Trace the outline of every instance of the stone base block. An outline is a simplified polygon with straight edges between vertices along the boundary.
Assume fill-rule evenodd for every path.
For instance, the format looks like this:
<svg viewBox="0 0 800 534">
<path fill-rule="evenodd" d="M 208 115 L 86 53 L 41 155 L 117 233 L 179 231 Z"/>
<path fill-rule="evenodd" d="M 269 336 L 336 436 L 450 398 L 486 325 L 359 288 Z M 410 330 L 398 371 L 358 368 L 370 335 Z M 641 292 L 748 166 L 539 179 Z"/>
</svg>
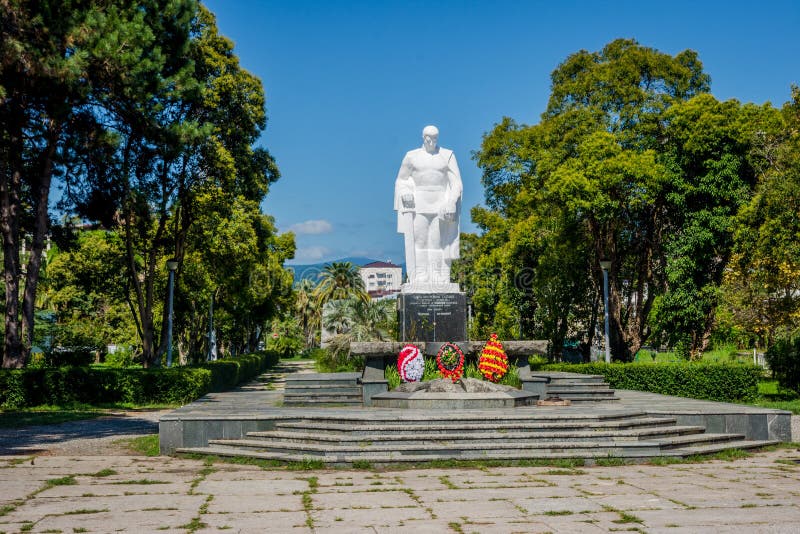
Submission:
<svg viewBox="0 0 800 534">
<path fill-rule="evenodd" d="M 465 293 L 400 293 L 397 298 L 398 326 L 400 340 L 414 342 L 434 342 L 463 341 L 467 340 L 467 320 L 466 297 Z"/>
</svg>

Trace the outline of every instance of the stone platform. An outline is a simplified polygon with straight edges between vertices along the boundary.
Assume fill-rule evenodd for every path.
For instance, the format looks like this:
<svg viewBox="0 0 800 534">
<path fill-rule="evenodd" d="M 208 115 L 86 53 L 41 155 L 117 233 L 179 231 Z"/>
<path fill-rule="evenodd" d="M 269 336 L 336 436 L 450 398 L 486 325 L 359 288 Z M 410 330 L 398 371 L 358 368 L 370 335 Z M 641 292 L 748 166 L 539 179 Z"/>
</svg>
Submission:
<svg viewBox="0 0 800 534">
<path fill-rule="evenodd" d="M 451 410 L 503 408 L 510 408 L 534 405 L 540 396 L 533 393 L 501 385 L 470 378 L 463 378 L 455 382 L 445 378 L 426 382 L 404 383 L 394 390 L 378 394 L 372 397 L 372 406 L 386 408 L 428 409 Z"/>
</svg>

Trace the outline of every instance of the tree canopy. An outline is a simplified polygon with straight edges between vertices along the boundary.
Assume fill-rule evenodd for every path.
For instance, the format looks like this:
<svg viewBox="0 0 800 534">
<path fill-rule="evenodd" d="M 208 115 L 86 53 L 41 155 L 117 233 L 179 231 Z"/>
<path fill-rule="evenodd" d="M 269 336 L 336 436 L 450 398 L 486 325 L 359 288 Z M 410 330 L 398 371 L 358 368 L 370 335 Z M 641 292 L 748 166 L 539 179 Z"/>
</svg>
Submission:
<svg viewBox="0 0 800 534">
<path fill-rule="evenodd" d="M 709 345 L 722 295 L 720 287 L 730 267 L 742 211 L 763 181 L 764 158 L 756 154 L 759 132 L 780 122 L 773 107 L 718 101 L 709 93 L 710 81 L 696 53 L 688 50 L 672 56 L 621 38 L 597 52 L 580 51 L 571 55 L 553 72 L 550 102 L 537 125 L 526 126 L 506 117 L 486 134 L 475 158 L 482 172 L 487 208 L 473 208 L 472 216 L 482 233 L 464 236 L 461 264 L 456 269 L 472 298 L 476 313 L 472 334 L 483 339 L 493 330 L 506 337 L 548 338 L 557 356 L 567 337 L 583 341 L 585 349 L 593 343 L 602 309 L 602 273 L 598 261 L 611 260 L 609 308 L 612 353 L 616 359 L 629 360 L 647 340 L 680 347 L 688 355 L 697 355 Z"/>
</svg>

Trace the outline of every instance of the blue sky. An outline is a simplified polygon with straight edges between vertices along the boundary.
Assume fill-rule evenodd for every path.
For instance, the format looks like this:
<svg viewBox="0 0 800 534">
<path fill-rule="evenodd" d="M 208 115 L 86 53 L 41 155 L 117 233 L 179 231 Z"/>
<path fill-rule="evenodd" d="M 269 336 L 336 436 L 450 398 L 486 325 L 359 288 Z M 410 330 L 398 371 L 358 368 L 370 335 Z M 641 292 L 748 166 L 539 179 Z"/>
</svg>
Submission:
<svg viewBox="0 0 800 534">
<path fill-rule="evenodd" d="M 632 1 L 628 2 L 534 1 L 327 1 L 205 0 L 205 4 L 217 15 L 220 32 L 234 41 L 242 66 L 262 79 L 265 88 L 269 123 L 260 143 L 272 152 L 282 173 L 263 205 L 282 231 L 295 231 L 298 249 L 294 263 L 314 263 L 349 256 L 364 256 L 380 260 L 403 261 L 403 244 L 392 209 L 394 179 L 404 152 L 421 145 L 421 128 L 430 123 L 440 128 L 440 145 L 455 150 L 465 187 L 461 231 L 476 231 L 469 218 L 469 208 L 483 202 L 480 172 L 472 158 L 484 134 L 506 115 L 528 125 L 537 123 L 549 96 L 551 72 L 570 54 L 582 49 L 596 51 L 615 38 L 627 37 L 671 55 L 688 48 L 697 51 L 712 82 L 712 92 L 718 99 L 781 105 L 789 99 L 791 83 L 800 85 L 800 2 L 794 1 Z"/>
</svg>

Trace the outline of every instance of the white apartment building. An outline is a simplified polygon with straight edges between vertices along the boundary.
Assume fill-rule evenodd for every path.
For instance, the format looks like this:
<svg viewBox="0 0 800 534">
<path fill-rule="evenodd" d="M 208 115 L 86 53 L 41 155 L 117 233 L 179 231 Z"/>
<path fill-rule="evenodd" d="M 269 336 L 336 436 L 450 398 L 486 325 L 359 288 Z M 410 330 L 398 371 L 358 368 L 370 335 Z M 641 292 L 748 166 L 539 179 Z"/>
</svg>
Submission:
<svg viewBox="0 0 800 534">
<path fill-rule="evenodd" d="M 381 297 L 400 292 L 402 281 L 402 267 L 388 262 L 376 261 L 360 267 L 359 271 L 367 291 L 372 298 Z"/>
</svg>

